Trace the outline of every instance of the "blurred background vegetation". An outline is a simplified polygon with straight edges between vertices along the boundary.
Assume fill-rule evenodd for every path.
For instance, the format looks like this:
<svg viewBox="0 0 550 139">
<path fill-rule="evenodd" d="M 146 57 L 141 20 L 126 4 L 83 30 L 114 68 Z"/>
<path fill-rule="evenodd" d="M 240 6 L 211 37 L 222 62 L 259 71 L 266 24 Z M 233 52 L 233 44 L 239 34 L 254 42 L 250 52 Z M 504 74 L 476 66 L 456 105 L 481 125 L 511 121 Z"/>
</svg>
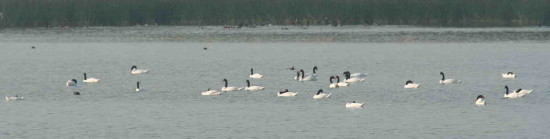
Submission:
<svg viewBox="0 0 550 139">
<path fill-rule="evenodd" d="M 268 24 L 281 25 L 327 25 L 331 24 L 356 25 L 401 25 L 475 27 L 500 26 L 550 26 L 550 0 L 0 0 L 0 27 L 51 27 L 68 26 L 72 27 L 93 26 L 118 26 L 153 25 L 237 25 L 241 24 L 254 25 L 264 25 Z"/>
</svg>

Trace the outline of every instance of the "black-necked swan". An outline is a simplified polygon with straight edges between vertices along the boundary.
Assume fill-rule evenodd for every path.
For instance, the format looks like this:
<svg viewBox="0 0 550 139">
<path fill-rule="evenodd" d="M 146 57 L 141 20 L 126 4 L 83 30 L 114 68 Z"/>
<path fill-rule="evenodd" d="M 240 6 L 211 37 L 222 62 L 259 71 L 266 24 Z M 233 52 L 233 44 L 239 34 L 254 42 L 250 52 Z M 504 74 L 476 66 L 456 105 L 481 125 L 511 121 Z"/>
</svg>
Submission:
<svg viewBox="0 0 550 139">
<path fill-rule="evenodd" d="M 419 84 L 417 84 L 412 81 L 413 80 L 409 80 L 405 82 L 407 83 L 404 85 L 404 88 L 417 88 L 421 85 Z"/>
<path fill-rule="evenodd" d="M 361 82 L 367 79 L 365 78 L 355 77 L 351 77 L 350 73 L 351 74 L 349 71 L 345 71 L 347 72 L 343 72 L 343 74 L 345 77 L 345 78 L 344 82 L 348 83 L 355 82 Z"/>
<path fill-rule="evenodd" d="M 24 100 L 24 98 L 22 97 L 20 97 L 17 95 L 9 97 L 7 96 L 5 97 L 6 101 L 17 100 Z"/>
<path fill-rule="evenodd" d="M 516 78 L 516 75 L 512 72 L 508 72 L 506 73 L 502 73 L 502 77 L 505 78 Z"/>
<path fill-rule="evenodd" d="M 225 81 L 224 87 L 221 88 L 221 91 L 237 91 L 242 89 L 243 88 L 232 87 L 228 86 L 228 82 L 227 79 L 223 79 L 224 83 Z"/>
<path fill-rule="evenodd" d="M 346 103 L 346 108 L 362 108 L 364 104 L 364 102 L 362 103 L 358 103 L 354 101 L 350 102 L 352 103 Z"/>
<path fill-rule="evenodd" d="M 251 68 L 251 73 L 249 77 L 250 78 L 254 79 L 258 79 L 263 77 L 263 75 L 256 73 L 253 72 L 253 68 Z"/>
<path fill-rule="evenodd" d="M 514 92 L 510 93 L 509 92 L 509 87 L 507 86 L 505 86 L 506 91 L 504 95 L 504 98 L 516 98 L 520 97 L 519 93 Z"/>
<path fill-rule="evenodd" d="M 336 78 L 333 76 L 331 76 L 329 80 L 330 82 L 329 88 L 338 88 L 338 84 L 337 83 L 333 83 L 333 81 L 332 80 Z"/>
<path fill-rule="evenodd" d="M 345 87 L 349 86 L 349 83 L 344 82 L 340 82 L 340 80 L 339 76 L 336 76 L 338 86 L 341 87 Z"/>
<path fill-rule="evenodd" d="M 300 78 L 301 80 L 300 71 L 295 72 L 298 74 L 293 78 L 296 80 L 300 80 Z"/>
<path fill-rule="evenodd" d="M 221 92 L 219 92 L 216 90 L 212 90 L 209 88 L 208 87 L 207 91 L 202 92 L 201 95 L 221 95 Z"/>
<path fill-rule="evenodd" d="M 279 97 L 293 97 L 297 95 L 299 93 L 297 92 L 289 92 L 288 89 L 284 89 L 286 90 L 280 91 L 277 93 L 278 98 Z"/>
<path fill-rule="evenodd" d="M 329 98 L 331 94 L 332 93 L 323 93 L 323 90 L 321 89 L 319 90 L 318 91 L 313 97 L 315 99 Z"/>
<path fill-rule="evenodd" d="M 135 91 L 137 92 L 142 91 L 142 88 L 140 86 L 140 81 L 138 81 L 137 84 Z"/>
<path fill-rule="evenodd" d="M 66 86 L 76 86 L 77 84 L 77 80 L 75 79 L 70 79 L 72 80 L 68 80 L 66 83 Z"/>
<path fill-rule="evenodd" d="M 250 81 L 248 80 L 246 80 L 247 84 L 247 87 L 245 87 L 245 90 L 249 91 L 253 91 L 262 90 L 265 88 L 261 86 L 252 86 L 250 85 Z"/>
<path fill-rule="evenodd" d="M 482 106 L 485 105 L 485 97 L 483 95 L 479 95 L 476 100 L 475 104 L 478 106 Z"/>
<path fill-rule="evenodd" d="M 351 77 L 356 77 L 363 78 L 367 76 L 369 74 L 365 73 L 353 73 L 352 75 L 352 73 L 348 71 L 344 71 L 348 73 L 349 73 Z"/>
<path fill-rule="evenodd" d="M 442 77 L 442 78 L 439 83 L 442 84 L 449 84 L 456 83 L 460 83 L 461 81 L 453 79 L 445 79 L 445 76 L 443 72 L 440 72 L 440 74 Z"/>
<path fill-rule="evenodd" d="M 148 70 L 142 69 L 137 69 L 137 66 L 133 65 L 131 68 L 130 72 L 132 73 L 130 74 L 143 74 L 148 72 Z"/>
<path fill-rule="evenodd" d="M 87 74 L 86 73 L 82 74 L 84 75 L 84 79 L 83 82 L 88 83 L 95 83 L 100 81 L 100 79 L 92 78 L 87 78 Z"/>
<path fill-rule="evenodd" d="M 312 75 L 307 75 L 307 77 L 303 69 L 300 69 L 301 75 L 301 79 L 300 77 L 299 81 L 315 81 L 317 80 L 316 76 Z"/>
</svg>

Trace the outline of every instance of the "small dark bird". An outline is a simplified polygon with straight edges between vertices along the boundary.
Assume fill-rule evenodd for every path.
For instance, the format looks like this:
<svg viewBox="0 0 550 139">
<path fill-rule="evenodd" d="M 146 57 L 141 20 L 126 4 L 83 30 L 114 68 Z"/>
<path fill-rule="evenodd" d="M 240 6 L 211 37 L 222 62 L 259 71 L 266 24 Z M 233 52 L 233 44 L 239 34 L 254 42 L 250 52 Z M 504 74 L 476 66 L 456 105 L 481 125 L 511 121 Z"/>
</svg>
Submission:
<svg viewBox="0 0 550 139">
<path fill-rule="evenodd" d="M 80 95 L 80 92 L 75 92 L 72 94 L 76 95 Z"/>
<path fill-rule="evenodd" d="M 203 50 L 207 50 L 209 48 L 204 47 Z"/>
<path fill-rule="evenodd" d="M 286 68 L 290 70 L 295 70 L 295 67 L 293 66 L 290 68 Z"/>
<path fill-rule="evenodd" d="M 32 46 L 31 49 L 35 49 L 35 46 Z"/>
</svg>

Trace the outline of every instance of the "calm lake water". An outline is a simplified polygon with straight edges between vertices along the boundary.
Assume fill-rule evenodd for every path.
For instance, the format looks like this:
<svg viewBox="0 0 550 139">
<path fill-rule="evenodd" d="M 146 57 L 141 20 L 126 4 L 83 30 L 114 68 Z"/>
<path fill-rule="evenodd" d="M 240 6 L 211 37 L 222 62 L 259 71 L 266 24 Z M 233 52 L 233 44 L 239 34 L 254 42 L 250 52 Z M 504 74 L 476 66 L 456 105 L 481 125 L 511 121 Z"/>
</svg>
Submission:
<svg viewBox="0 0 550 139">
<path fill-rule="evenodd" d="M 0 138 L 550 138 L 550 94 L 550 77 L 548 60 L 550 56 L 550 29 L 542 27 L 518 28 L 426 28 L 391 26 L 371 27 L 353 26 L 339 28 L 327 27 L 293 28 L 282 30 L 278 27 L 260 27 L 255 29 L 225 30 L 220 27 L 119 27 L 97 27 L 85 29 L 79 28 L 66 30 L 54 29 L 5 29 L 0 32 L 0 77 L 0 96 L 22 96 L 26 100 L 16 101 L 0 101 Z M 262 91 L 239 91 L 225 93 L 219 96 L 203 96 L 199 93 L 209 88 L 220 89 L 223 85 L 223 79 L 227 77 L 230 86 L 244 87 L 251 68 L 264 75 L 264 79 L 251 79 L 252 84 L 267 87 Z M 366 82 L 352 83 L 348 88 L 328 89 L 330 75 L 339 75 L 348 70 L 353 72 L 369 73 Z M 310 73 L 313 66 L 318 66 L 319 81 L 299 82 L 292 79 L 296 73 L 285 68 L 293 66 Z M 505 84 L 513 88 L 534 89 L 533 93 L 519 99 L 503 99 Z M 276 93 L 284 88 L 301 92 L 294 98 L 277 98 Z M 461 84 L 439 85 L 441 71 L 446 72 L 446 77 L 462 80 Z M 315 100 L 311 98 L 319 88 L 333 93 L 330 99 Z M 351 101 L 366 102 L 365 109 L 345 109 L 344 104 Z M 142 69 L 150 69 L 150 74 L 132 75 L 128 71 L 133 64 Z M 478 94 L 487 97 L 487 105 L 479 108 L 473 104 Z M 423 86 L 417 89 L 403 89 L 406 80 L 413 80 Z M 101 83 L 81 83 L 85 71 L 89 77 L 101 78 Z M 502 79 L 500 73 L 513 71 L 519 76 L 515 79 Z M 65 87 L 65 81 L 75 78 L 79 82 L 77 87 Z M 141 81 L 144 92 L 134 92 L 136 81 Z M 78 90 L 82 95 L 71 95 Z"/>
</svg>

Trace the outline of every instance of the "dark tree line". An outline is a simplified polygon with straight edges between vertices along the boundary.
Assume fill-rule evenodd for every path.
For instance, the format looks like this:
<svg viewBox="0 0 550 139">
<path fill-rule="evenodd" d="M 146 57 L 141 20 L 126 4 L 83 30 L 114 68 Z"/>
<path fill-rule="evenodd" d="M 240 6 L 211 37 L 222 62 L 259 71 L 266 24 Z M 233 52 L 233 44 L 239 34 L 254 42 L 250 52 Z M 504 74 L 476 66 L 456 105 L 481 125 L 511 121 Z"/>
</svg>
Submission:
<svg viewBox="0 0 550 139">
<path fill-rule="evenodd" d="M 340 23 L 344 24 L 379 24 L 437 26 L 531 26 L 550 25 L 550 0 L 0 0 L 0 27 L 45 27 L 68 26 L 126 26 L 150 24 L 169 25 L 199 25 L 276 24 L 319 25 Z"/>
</svg>

